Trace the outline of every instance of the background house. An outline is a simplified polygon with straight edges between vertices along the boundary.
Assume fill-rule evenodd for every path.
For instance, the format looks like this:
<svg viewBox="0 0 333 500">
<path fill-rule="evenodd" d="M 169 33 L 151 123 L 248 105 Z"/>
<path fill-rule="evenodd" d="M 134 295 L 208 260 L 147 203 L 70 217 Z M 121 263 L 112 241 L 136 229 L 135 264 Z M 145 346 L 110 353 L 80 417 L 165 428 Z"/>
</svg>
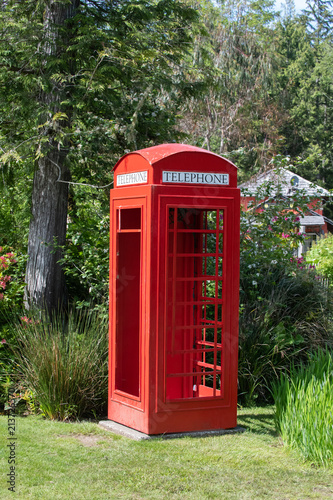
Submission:
<svg viewBox="0 0 333 500">
<path fill-rule="evenodd" d="M 241 190 L 241 201 L 244 209 L 247 210 L 249 202 L 258 199 L 255 194 L 262 185 L 268 183 L 272 184 L 272 195 L 270 199 L 263 199 L 257 204 L 258 208 L 265 208 L 265 203 L 274 202 L 274 197 L 284 197 L 286 201 L 286 208 L 292 209 L 292 198 L 297 190 L 301 191 L 306 195 L 311 196 L 312 200 L 308 205 L 308 211 L 300 220 L 302 232 L 306 233 L 306 238 L 304 243 L 298 250 L 299 256 L 308 250 L 316 239 L 328 232 L 333 232 L 333 221 L 324 216 L 323 211 L 324 204 L 330 195 L 329 191 L 308 181 L 302 177 L 284 168 L 279 168 L 268 171 L 254 177 L 238 186 Z"/>
</svg>

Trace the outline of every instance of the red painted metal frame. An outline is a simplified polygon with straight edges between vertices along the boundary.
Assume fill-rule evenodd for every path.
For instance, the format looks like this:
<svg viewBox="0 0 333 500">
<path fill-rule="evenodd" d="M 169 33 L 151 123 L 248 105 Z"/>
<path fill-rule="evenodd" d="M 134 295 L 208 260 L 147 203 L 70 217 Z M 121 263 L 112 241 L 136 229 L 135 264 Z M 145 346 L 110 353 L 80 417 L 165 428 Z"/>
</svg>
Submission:
<svg viewBox="0 0 333 500">
<path fill-rule="evenodd" d="M 223 396 L 224 385 L 221 381 L 224 352 L 223 326 L 224 322 L 223 314 L 225 299 L 223 279 L 226 270 L 223 255 L 223 210 L 217 209 L 211 210 L 200 208 L 182 208 L 169 206 L 169 227 L 167 227 L 167 244 L 168 250 L 166 262 L 167 278 L 165 298 L 166 320 L 165 332 L 166 378 L 165 399 L 170 401 L 179 399 Z M 214 261 L 207 268 L 207 259 Z M 213 283 L 213 292 L 207 289 Z M 210 247 L 208 252 L 208 240 L 210 240 Z M 176 340 L 179 345 L 176 349 Z"/>
<path fill-rule="evenodd" d="M 154 434 L 235 427 L 237 423 L 238 304 L 239 278 L 239 220 L 240 202 L 239 191 L 236 187 L 237 179 L 236 167 L 226 160 L 203 150 L 182 145 L 167 145 L 127 154 L 115 167 L 115 176 L 133 172 L 147 172 L 147 183 L 114 188 L 111 192 L 110 271 L 110 341 L 109 372 L 109 409 L 108 418 L 148 434 Z M 177 184 L 162 184 L 162 170 L 193 172 L 221 172 L 229 174 L 229 186 Z M 181 332 L 181 336 L 175 340 L 184 352 L 177 353 L 179 366 L 183 366 L 178 387 L 174 392 L 179 398 L 167 392 L 168 382 L 176 374 L 168 371 L 168 356 L 170 318 L 177 322 L 177 313 L 184 324 L 173 333 Z M 215 274 L 212 278 L 217 290 L 219 281 L 223 283 L 221 297 L 210 297 L 209 302 L 214 309 L 212 326 L 214 338 L 207 342 L 202 323 L 207 321 L 207 288 L 201 286 L 208 278 L 205 260 L 207 255 L 215 259 Z M 126 240 L 126 233 L 139 232 L 137 228 L 122 229 L 117 222 L 120 213 L 131 209 L 141 209 L 140 256 L 134 256 L 133 252 L 138 250 L 138 236 L 130 236 L 133 248 L 122 247 L 124 256 L 117 255 L 117 242 Z M 203 226 L 208 211 L 223 211 L 223 231 L 217 223 L 215 235 L 223 234 L 223 254 L 219 252 L 217 241 L 215 252 L 207 252 L 203 240 L 205 234 L 215 234 Z M 175 238 L 170 249 L 167 244 L 171 233 L 177 234 L 177 228 L 171 229 L 169 222 L 170 209 L 174 209 L 174 213 L 197 214 L 192 218 L 196 227 L 178 229 L 181 252 L 177 251 Z M 139 297 L 131 298 L 124 289 L 134 274 L 133 283 L 127 286 L 136 294 L 140 283 Z M 202 370 L 213 370 L 213 382 L 207 385 Z M 219 267 L 218 256 L 223 257 L 223 274 L 218 277 Z M 182 285 L 177 294 L 185 293 L 182 301 L 176 295 L 176 285 L 180 281 Z M 195 240 L 200 242 L 202 251 L 195 251 L 193 245 Z M 193 343 L 195 327 L 202 336 Z M 213 352 L 213 362 L 206 362 L 207 352 Z M 215 384 L 221 371 L 221 388 Z M 131 276 L 126 275 L 127 262 L 131 260 L 128 265 Z M 136 329 L 131 322 L 134 315 L 136 319 Z M 218 342 L 218 330 L 221 330 L 221 342 Z M 119 261 L 124 268 L 124 272 L 118 269 Z M 222 317 L 217 318 L 217 312 L 221 310 Z M 216 362 L 221 351 L 221 363 Z M 206 344 L 206 355 L 201 354 Z"/>
</svg>

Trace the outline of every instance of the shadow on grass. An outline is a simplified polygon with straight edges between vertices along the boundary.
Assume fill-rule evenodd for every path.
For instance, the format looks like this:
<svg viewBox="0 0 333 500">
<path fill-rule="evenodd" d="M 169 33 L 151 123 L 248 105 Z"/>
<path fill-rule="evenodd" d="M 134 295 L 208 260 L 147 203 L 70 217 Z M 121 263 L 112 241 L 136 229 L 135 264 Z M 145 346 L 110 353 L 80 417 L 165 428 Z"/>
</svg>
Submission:
<svg viewBox="0 0 333 500">
<path fill-rule="evenodd" d="M 273 409 L 269 412 L 265 411 L 265 412 L 258 411 L 258 407 L 254 409 L 248 409 L 246 413 L 243 413 L 244 410 L 238 414 L 238 425 L 244 427 L 248 431 L 258 434 L 267 434 L 276 437 L 280 434 L 276 431 Z"/>
</svg>

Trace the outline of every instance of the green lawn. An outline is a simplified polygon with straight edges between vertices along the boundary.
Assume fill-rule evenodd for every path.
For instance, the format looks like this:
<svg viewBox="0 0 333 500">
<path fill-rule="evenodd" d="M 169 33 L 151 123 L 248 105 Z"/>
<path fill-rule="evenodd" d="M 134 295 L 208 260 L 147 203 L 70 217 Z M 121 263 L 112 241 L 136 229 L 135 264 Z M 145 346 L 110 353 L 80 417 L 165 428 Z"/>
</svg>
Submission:
<svg viewBox="0 0 333 500">
<path fill-rule="evenodd" d="M 6 416 L 0 416 L 1 456 L 1 468 L 0 499 L 64 499 L 69 500 L 92 499 L 209 499 L 253 499 L 282 500 L 333 499 L 333 469 L 318 469 L 299 460 L 297 456 L 284 448 L 274 429 L 272 409 L 257 409 L 240 409 L 238 424 L 246 428 L 246 433 L 205 438 L 187 438 L 168 440 L 134 441 L 112 434 L 93 423 L 63 423 L 46 421 L 39 417 L 16 418 L 16 493 L 7 490 L 6 476 L 9 472 L 7 440 L 8 433 Z"/>
</svg>

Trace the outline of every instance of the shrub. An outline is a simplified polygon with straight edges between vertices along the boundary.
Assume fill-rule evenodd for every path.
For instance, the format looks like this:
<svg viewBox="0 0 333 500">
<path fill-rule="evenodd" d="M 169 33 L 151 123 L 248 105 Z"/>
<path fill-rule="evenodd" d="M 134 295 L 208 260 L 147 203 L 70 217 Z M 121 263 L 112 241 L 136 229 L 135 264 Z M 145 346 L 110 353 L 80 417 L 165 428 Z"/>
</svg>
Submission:
<svg viewBox="0 0 333 500">
<path fill-rule="evenodd" d="M 292 448 L 297 449 L 306 460 L 310 460 L 317 464 L 326 465 L 333 462 L 333 361 L 331 351 L 320 351 L 310 356 L 309 363 L 298 368 L 293 367 L 289 378 L 285 375 L 281 376 L 280 381 L 274 384 L 274 397 L 276 408 L 276 424 L 284 442 Z"/>
<path fill-rule="evenodd" d="M 24 288 L 24 271 L 26 260 L 26 256 L 22 255 L 18 255 L 9 247 L 0 247 L 0 332 L 3 325 L 7 325 L 10 317 L 13 313 L 15 316 L 15 310 L 22 309 L 23 294 Z"/>
<path fill-rule="evenodd" d="M 95 416 L 104 411 L 107 399 L 107 381 L 108 377 L 107 356 L 107 321 L 97 314 L 82 310 L 69 314 L 67 318 L 59 315 L 51 321 L 45 316 L 39 319 L 23 317 L 21 324 L 17 325 L 17 334 L 18 348 L 15 350 L 19 367 L 19 382 L 23 387 L 32 391 L 36 398 L 44 415 L 51 419 L 64 420 L 89 416 Z"/>
<path fill-rule="evenodd" d="M 67 289 L 70 301 L 77 309 L 89 307 L 98 310 L 106 316 L 108 315 L 108 285 L 109 263 L 108 257 L 109 247 L 109 218 L 108 209 L 109 203 L 107 198 L 102 198 L 102 194 L 96 195 L 96 191 L 78 187 L 76 191 L 75 202 L 75 215 L 68 222 L 66 241 L 66 245 L 61 247 L 63 258 L 59 261 L 65 273 Z M 87 196 L 89 192 L 90 202 L 87 205 Z M 53 248 L 57 248 L 56 241 Z"/>
<path fill-rule="evenodd" d="M 12 377 L 15 370 L 16 365 L 14 356 L 12 351 L 9 346 L 10 346 L 9 336 L 3 330 L 0 340 L 0 413 L 4 412 L 5 405 L 8 399 L 8 391 L 11 384 Z"/>
<path fill-rule="evenodd" d="M 262 403 L 271 400 L 271 383 L 278 378 L 281 372 L 288 372 L 291 363 L 297 364 L 306 358 L 307 352 L 326 345 L 333 345 L 330 304 L 332 300 L 332 291 L 324 287 L 321 281 L 317 280 L 315 271 L 290 267 L 275 266 L 275 270 L 271 270 L 271 281 L 266 277 L 258 280 L 257 290 L 259 294 L 257 300 L 243 299 L 243 308 L 240 315 L 239 382 L 239 401 L 246 404 Z"/>
<path fill-rule="evenodd" d="M 0 411 L 3 411 L 8 395 L 8 390 L 11 385 L 12 377 L 16 370 L 16 365 L 13 353 L 10 347 L 14 342 L 14 333 L 10 323 L 16 316 L 17 310 L 22 308 L 23 293 L 24 287 L 24 273 L 25 257 L 14 252 L 12 248 L 7 246 L 0 246 Z"/>
<path fill-rule="evenodd" d="M 319 273 L 329 279 L 332 284 L 333 280 L 333 234 L 329 234 L 322 238 L 315 244 L 312 247 L 306 254 L 306 261 L 310 264 L 314 264 Z"/>
<path fill-rule="evenodd" d="M 0 300 L 1 304 L 9 300 L 8 297 L 9 296 L 8 289 L 12 280 L 12 276 L 10 275 L 10 271 L 17 262 L 15 254 L 7 248 L 3 247 L 0 247 Z"/>
<path fill-rule="evenodd" d="M 294 258 L 295 251 L 305 236 L 299 232 L 300 217 L 306 213 L 308 204 L 311 200 L 298 190 L 293 197 L 287 199 L 280 194 L 272 183 L 264 183 L 253 195 L 253 203 L 241 215 L 240 284 L 239 373 L 239 402 L 248 405 L 272 401 L 271 383 L 279 377 L 280 372 L 288 372 L 291 363 L 297 364 L 304 360 L 308 351 L 318 347 L 333 343 L 331 306 L 332 300 L 332 290 L 328 289 L 318 278 L 316 270 L 306 266 L 303 259 Z"/>
</svg>

